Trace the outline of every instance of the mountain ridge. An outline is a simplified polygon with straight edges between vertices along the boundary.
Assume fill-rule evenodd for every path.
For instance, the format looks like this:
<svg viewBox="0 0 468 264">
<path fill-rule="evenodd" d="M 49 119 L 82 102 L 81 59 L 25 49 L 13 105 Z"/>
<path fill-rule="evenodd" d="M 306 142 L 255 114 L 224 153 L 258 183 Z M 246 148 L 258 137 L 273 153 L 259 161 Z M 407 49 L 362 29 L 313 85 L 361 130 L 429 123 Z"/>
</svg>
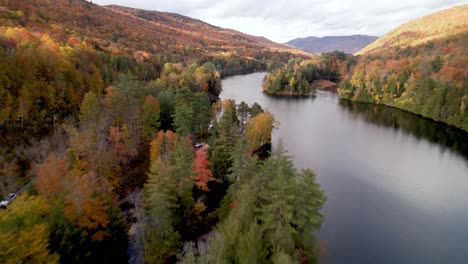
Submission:
<svg viewBox="0 0 468 264">
<path fill-rule="evenodd" d="M 254 36 L 232 29 L 219 27 L 203 21 L 199 19 L 193 18 L 175 13 L 152 10 L 147 10 L 116 5 L 106 5 L 104 7 L 110 10 L 142 19 L 154 23 L 161 26 L 163 22 L 174 31 L 181 31 L 198 39 L 204 36 L 197 35 L 197 34 L 201 27 L 206 35 L 211 36 L 220 37 L 219 41 L 229 41 L 233 39 L 238 41 L 246 41 L 249 43 L 258 43 L 263 45 L 268 48 L 288 50 L 294 50 L 295 48 L 290 46 L 274 42 L 263 36 Z M 216 33 L 220 34 L 219 36 L 215 35 Z"/>
</svg>

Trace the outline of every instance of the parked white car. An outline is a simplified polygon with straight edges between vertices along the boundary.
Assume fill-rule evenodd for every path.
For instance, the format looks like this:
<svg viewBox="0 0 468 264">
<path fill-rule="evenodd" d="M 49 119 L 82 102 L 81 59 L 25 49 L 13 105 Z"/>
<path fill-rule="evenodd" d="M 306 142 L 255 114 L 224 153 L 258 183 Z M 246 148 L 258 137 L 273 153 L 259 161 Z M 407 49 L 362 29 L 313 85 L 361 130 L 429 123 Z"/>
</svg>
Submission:
<svg viewBox="0 0 468 264">
<path fill-rule="evenodd" d="M 11 204 L 16 197 L 16 194 L 15 193 L 11 193 L 6 196 L 5 197 L 0 203 L 0 208 L 7 208 L 7 206 Z"/>
</svg>

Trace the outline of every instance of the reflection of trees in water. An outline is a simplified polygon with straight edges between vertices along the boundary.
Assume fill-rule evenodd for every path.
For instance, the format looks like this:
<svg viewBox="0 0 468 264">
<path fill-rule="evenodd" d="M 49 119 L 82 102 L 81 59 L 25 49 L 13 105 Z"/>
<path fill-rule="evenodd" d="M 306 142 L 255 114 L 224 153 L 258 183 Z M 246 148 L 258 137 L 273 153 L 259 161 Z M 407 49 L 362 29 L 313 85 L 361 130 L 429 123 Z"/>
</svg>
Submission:
<svg viewBox="0 0 468 264">
<path fill-rule="evenodd" d="M 315 99 L 318 96 L 315 94 L 309 94 L 305 95 L 299 94 L 275 94 L 263 93 L 271 99 L 276 100 L 288 101 L 301 100 Z"/>
<path fill-rule="evenodd" d="M 339 105 L 350 113 L 356 118 L 359 118 L 369 123 L 397 130 L 401 129 L 402 130 L 413 135 L 419 139 L 425 139 L 431 142 L 439 144 L 448 148 L 457 153 L 461 154 L 464 158 L 468 160 L 468 133 L 454 127 L 449 126 L 442 123 L 433 121 L 429 119 L 397 109 L 388 106 L 362 103 L 357 103 L 345 100 L 340 100 Z"/>
</svg>

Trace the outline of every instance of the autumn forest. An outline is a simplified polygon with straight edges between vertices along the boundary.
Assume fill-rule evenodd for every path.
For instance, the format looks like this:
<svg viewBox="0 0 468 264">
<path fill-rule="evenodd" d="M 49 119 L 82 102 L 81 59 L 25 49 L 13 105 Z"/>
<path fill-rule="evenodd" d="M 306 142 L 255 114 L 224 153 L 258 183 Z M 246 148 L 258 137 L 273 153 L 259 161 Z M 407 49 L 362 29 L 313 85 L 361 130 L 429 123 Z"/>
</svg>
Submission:
<svg viewBox="0 0 468 264">
<path fill-rule="evenodd" d="M 0 214 L 0 263 L 134 263 L 238 263 L 318 263 L 325 249 L 316 235 L 325 217 L 322 212 L 327 198 L 312 169 L 297 169 L 282 143 L 272 144 L 273 131 L 281 125 L 270 111 L 257 103 L 220 99 L 222 80 L 230 76 L 258 72 L 268 72 L 263 82 L 264 94 L 281 96 L 312 96 L 325 80 L 342 99 L 393 106 L 468 131 L 468 101 L 466 41 L 466 25 L 455 25 L 456 33 L 415 44 L 391 46 L 392 37 L 380 46 L 356 55 L 335 51 L 317 55 L 266 39 L 219 27 L 181 15 L 116 6 L 102 6 L 83 0 L 0 0 L 0 192 L 4 197 L 10 193 L 17 194 Z"/>
<path fill-rule="evenodd" d="M 161 13 L 142 12 L 116 7 L 103 8 L 85 1 L 3 1 L 1 12 L 1 98 L 0 123 L 2 136 L 1 185 L 4 194 L 23 189 L 11 207 L 0 216 L 0 258 L 8 263 L 31 261 L 39 263 L 127 263 L 128 232 L 139 243 L 146 263 L 163 263 L 201 258 L 215 260 L 221 257 L 237 262 L 254 257 L 261 261 L 268 258 L 316 259 L 315 247 L 308 237 L 296 236 L 298 230 L 311 232 L 320 226 L 320 209 L 325 199 L 311 171 L 297 171 L 281 150 L 267 159 L 267 152 L 275 122 L 274 117 L 257 105 L 218 100 L 222 77 L 275 67 L 295 56 L 311 56 L 280 45 L 254 39 L 240 33 L 222 30 L 206 24 Z M 300 199 L 319 199 L 316 205 L 297 211 L 299 200 L 290 198 L 290 213 L 283 216 L 295 218 L 298 223 L 282 224 L 290 220 L 272 218 L 281 207 L 273 198 L 283 192 L 301 194 Z M 194 245 L 180 257 L 180 253 L 185 244 L 212 230 L 216 225 L 218 229 L 208 249 L 202 256 Z M 239 247 L 236 240 L 257 239 L 258 232 L 266 233 L 264 239 L 253 241 L 250 253 Z M 213 33 L 209 37 L 188 33 L 188 28 L 201 25 Z M 239 237 L 225 238 L 224 234 L 231 231 L 232 225 L 237 225 Z M 246 200 L 241 199 L 242 193 L 258 193 L 252 189 L 266 189 Z M 148 24 L 135 31 L 133 25 L 142 21 Z M 293 244 L 280 246 L 285 236 Z M 264 254 L 257 255 L 258 248 L 265 248 Z M 242 223 L 256 223 L 249 229 Z M 286 228 L 277 234 L 275 226 Z M 233 244 L 228 248 L 224 247 L 225 240 Z M 158 42 L 149 41 L 156 33 Z M 268 239 L 280 235 L 276 240 Z"/>
</svg>

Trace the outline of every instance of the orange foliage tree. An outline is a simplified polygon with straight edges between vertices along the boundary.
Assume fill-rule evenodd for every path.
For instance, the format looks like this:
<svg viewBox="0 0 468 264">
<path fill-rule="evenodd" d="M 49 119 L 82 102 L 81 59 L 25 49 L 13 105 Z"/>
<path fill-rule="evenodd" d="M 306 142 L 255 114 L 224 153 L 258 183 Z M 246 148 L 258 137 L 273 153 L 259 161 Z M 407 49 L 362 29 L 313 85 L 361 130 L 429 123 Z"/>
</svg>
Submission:
<svg viewBox="0 0 468 264">
<path fill-rule="evenodd" d="M 170 154 L 174 149 L 177 142 L 179 138 L 177 134 L 170 130 L 169 130 L 165 132 L 161 130 L 158 133 L 155 137 L 150 144 L 151 148 L 150 149 L 150 160 L 155 163 L 157 159 L 161 157 L 163 159 L 167 161 L 170 155 Z"/>
<path fill-rule="evenodd" d="M 63 194 L 63 192 L 58 192 L 62 187 L 66 183 L 64 183 L 66 176 L 67 166 L 65 161 L 61 159 L 57 159 L 54 155 L 50 155 L 44 163 L 38 166 L 38 176 L 36 180 L 36 186 L 42 195 L 51 201 L 63 198 L 59 195 Z"/>
<path fill-rule="evenodd" d="M 109 223 L 108 215 L 108 211 L 110 207 L 110 199 L 108 198 L 109 190 L 97 176 L 94 172 L 86 172 L 82 169 L 86 166 L 82 162 L 75 160 L 72 166 L 68 166 L 67 162 L 52 155 L 42 164 L 38 165 L 37 172 L 37 180 L 36 185 L 40 194 L 49 200 L 49 202 L 64 206 L 65 217 L 79 226 L 84 228 L 92 233 L 92 238 L 96 240 L 102 240 L 106 234 L 104 230 Z"/>
</svg>

